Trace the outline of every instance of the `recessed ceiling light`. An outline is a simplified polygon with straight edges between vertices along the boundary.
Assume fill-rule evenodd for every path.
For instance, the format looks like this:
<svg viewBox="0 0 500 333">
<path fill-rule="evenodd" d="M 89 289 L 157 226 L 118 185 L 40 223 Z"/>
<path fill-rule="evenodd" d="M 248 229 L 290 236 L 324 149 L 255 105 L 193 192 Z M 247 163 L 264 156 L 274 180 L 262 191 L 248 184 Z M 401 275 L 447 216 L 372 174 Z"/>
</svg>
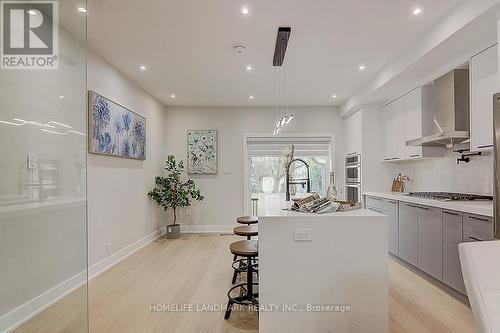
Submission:
<svg viewBox="0 0 500 333">
<path fill-rule="evenodd" d="M 254 96 L 253 95 L 249 95 L 249 99 L 253 100 L 254 98 Z"/>
<path fill-rule="evenodd" d="M 66 97 L 64 95 L 60 95 L 58 96 L 60 99 L 64 99 Z"/>
<path fill-rule="evenodd" d="M 363 64 L 361 65 L 359 65 L 359 69 L 360 71 L 364 71 L 366 68 L 367 67 Z"/>
<path fill-rule="evenodd" d="M 337 98 L 337 96 L 338 95 L 334 94 L 332 96 L 333 99 Z"/>
<path fill-rule="evenodd" d="M 174 98 L 175 100 L 176 96 L 175 94 L 171 94 L 170 96 L 173 100 Z"/>
<path fill-rule="evenodd" d="M 29 15 L 30 15 L 34 16 L 38 14 L 37 13 L 35 10 L 30 10 L 28 11 Z"/>
<path fill-rule="evenodd" d="M 414 15 L 418 15 L 422 13 L 422 9 L 420 8 L 415 8 L 412 13 Z"/>
<path fill-rule="evenodd" d="M 252 71 L 252 66 L 248 65 L 246 67 L 246 71 Z"/>
<path fill-rule="evenodd" d="M 250 14 L 249 13 L 249 12 L 248 8 L 244 7 L 241 9 L 241 13 L 244 15 Z"/>
<path fill-rule="evenodd" d="M 87 13 L 87 9 L 84 7 L 78 7 L 78 11 L 82 13 Z"/>
<path fill-rule="evenodd" d="M 145 65 L 140 65 L 139 68 L 140 71 L 147 71 L 148 69 L 149 68 Z"/>
</svg>

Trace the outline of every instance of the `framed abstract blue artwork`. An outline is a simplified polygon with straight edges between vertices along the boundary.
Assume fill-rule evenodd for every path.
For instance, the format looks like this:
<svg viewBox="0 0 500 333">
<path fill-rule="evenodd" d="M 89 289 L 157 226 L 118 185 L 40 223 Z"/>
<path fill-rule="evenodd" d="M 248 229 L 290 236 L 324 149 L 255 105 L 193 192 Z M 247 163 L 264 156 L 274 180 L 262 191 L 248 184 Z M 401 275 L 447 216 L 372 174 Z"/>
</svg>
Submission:
<svg viewBox="0 0 500 333">
<path fill-rule="evenodd" d="M 89 91 L 88 97 L 89 113 L 89 129 L 88 133 L 89 141 L 89 153 L 143 160 L 146 160 L 146 119 L 122 106 L 92 91 Z"/>
</svg>

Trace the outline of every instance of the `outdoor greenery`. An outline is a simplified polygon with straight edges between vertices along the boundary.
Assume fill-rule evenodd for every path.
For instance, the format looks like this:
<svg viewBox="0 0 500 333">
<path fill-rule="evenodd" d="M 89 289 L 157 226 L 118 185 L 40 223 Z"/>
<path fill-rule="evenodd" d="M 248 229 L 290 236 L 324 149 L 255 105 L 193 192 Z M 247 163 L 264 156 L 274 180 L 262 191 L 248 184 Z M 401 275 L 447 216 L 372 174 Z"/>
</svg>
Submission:
<svg viewBox="0 0 500 333">
<path fill-rule="evenodd" d="M 167 176 L 165 177 L 159 176 L 155 178 L 155 188 L 148 192 L 148 196 L 166 211 L 171 207 L 173 210 L 173 224 L 177 226 L 177 208 L 191 206 L 191 200 L 202 201 L 204 197 L 199 189 L 197 189 L 194 180 L 190 179 L 183 181 L 182 178 L 182 174 L 184 171 L 184 165 L 183 161 L 177 162 L 174 155 L 170 155 L 167 157 L 165 170 L 167 170 Z"/>
<path fill-rule="evenodd" d="M 252 193 L 264 193 L 264 180 L 272 180 L 271 182 L 273 187 L 271 193 L 282 193 L 286 192 L 285 185 L 285 172 L 286 158 L 283 156 L 253 156 L 249 158 L 250 186 Z M 326 190 L 324 187 L 327 179 L 326 168 L 326 164 L 328 160 L 325 156 L 295 156 L 304 160 L 309 164 L 312 190 L 324 195 Z M 300 163 L 294 163 L 291 167 L 291 176 L 294 178 L 306 178 L 306 169 L 304 165 Z M 300 185 L 297 189 L 300 190 Z"/>
</svg>

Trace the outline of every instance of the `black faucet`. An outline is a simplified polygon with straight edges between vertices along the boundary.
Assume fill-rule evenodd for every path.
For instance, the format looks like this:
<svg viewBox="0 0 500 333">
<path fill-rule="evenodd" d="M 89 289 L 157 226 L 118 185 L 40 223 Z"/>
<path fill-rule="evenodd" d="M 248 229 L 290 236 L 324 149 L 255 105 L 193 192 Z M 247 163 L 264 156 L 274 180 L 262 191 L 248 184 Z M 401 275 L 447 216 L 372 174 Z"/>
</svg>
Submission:
<svg viewBox="0 0 500 333">
<path fill-rule="evenodd" d="M 467 153 L 464 152 L 468 152 L 471 150 L 467 149 L 460 149 L 454 152 L 461 154 L 461 157 L 457 158 L 457 164 L 461 163 L 462 162 L 469 163 L 470 161 L 470 157 L 473 156 L 481 156 L 482 154 L 482 152 Z"/>
<path fill-rule="evenodd" d="M 311 193 L 310 178 L 310 170 L 309 166 L 304 160 L 297 158 L 292 160 L 287 164 L 286 169 L 286 201 L 290 201 L 291 197 L 290 196 L 290 184 L 298 184 L 302 185 L 303 188 L 306 184 L 307 186 L 307 193 Z M 307 172 L 307 178 L 303 179 L 296 179 L 292 181 L 290 181 L 290 166 L 295 162 L 301 162 L 306 166 Z"/>
</svg>

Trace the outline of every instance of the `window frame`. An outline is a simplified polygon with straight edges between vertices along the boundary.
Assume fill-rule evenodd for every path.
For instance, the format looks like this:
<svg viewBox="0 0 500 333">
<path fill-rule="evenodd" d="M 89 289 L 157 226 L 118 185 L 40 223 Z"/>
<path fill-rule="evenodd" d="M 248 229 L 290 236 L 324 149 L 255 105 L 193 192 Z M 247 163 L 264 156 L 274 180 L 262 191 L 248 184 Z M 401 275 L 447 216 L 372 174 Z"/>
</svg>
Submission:
<svg viewBox="0 0 500 333">
<path fill-rule="evenodd" d="M 249 160 L 250 156 L 254 156 L 257 154 L 249 154 L 248 145 L 249 139 L 251 140 L 256 138 L 271 141 L 277 138 L 306 139 L 318 138 L 329 142 L 329 161 L 327 164 L 327 176 L 333 171 L 336 175 L 335 146 L 335 137 L 334 133 L 321 132 L 323 133 L 289 133 L 281 135 L 277 137 L 270 134 L 254 133 L 245 133 L 242 140 L 243 150 L 242 162 L 243 162 L 243 205 L 245 215 L 250 215 L 251 211 L 251 196 L 248 179 L 249 175 Z"/>
</svg>

